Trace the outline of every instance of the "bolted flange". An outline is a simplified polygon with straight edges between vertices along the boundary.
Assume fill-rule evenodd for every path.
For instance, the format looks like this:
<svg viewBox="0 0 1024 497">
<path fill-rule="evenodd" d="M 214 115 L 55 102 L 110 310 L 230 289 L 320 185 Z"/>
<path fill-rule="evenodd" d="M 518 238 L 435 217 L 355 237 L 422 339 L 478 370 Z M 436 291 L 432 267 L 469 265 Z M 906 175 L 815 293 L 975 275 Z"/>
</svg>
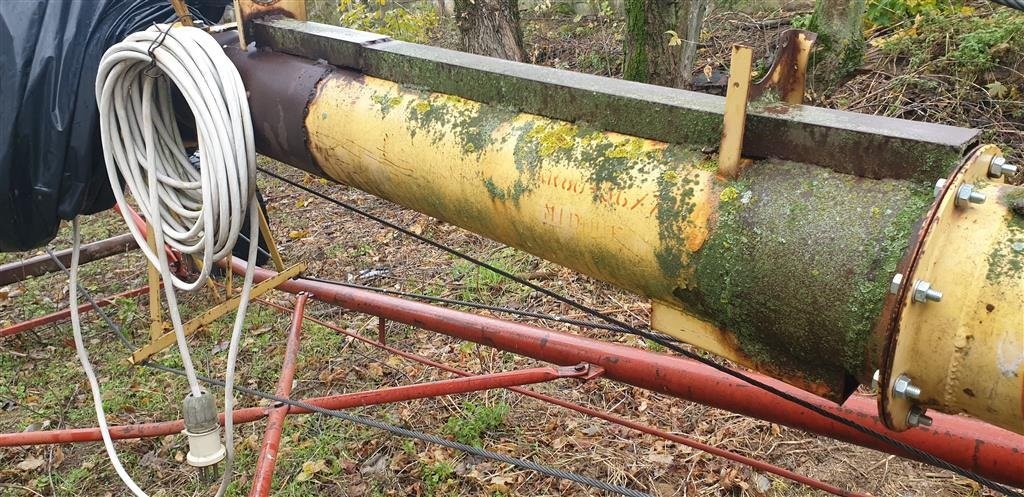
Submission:
<svg viewBox="0 0 1024 497">
<path fill-rule="evenodd" d="M 971 184 L 962 184 L 957 190 L 955 202 L 955 206 L 959 208 L 966 208 L 970 203 L 977 204 L 984 203 L 986 199 L 985 195 L 975 190 L 975 186 Z"/>
<path fill-rule="evenodd" d="M 910 410 L 907 416 L 907 425 L 912 427 L 923 426 L 931 426 L 933 419 L 926 415 L 926 409 L 919 406 L 913 406 Z"/>
<path fill-rule="evenodd" d="M 915 283 L 913 290 L 913 301 L 921 303 L 925 303 L 930 301 L 937 302 L 941 301 L 943 296 L 942 292 L 934 289 L 929 282 L 921 280 Z"/>
<path fill-rule="evenodd" d="M 1008 164 L 1004 157 L 995 157 L 990 163 L 988 172 L 988 176 L 992 178 L 997 178 L 1005 176 L 1008 177 L 1017 174 L 1019 168 L 1014 165 Z"/>
<path fill-rule="evenodd" d="M 919 399 L 921 394 L 921 389 L 913 384 L 911 378 L 904 374 L 900 374 L 893 383 L 892 393 L 894 398 Z"/>
</svg>

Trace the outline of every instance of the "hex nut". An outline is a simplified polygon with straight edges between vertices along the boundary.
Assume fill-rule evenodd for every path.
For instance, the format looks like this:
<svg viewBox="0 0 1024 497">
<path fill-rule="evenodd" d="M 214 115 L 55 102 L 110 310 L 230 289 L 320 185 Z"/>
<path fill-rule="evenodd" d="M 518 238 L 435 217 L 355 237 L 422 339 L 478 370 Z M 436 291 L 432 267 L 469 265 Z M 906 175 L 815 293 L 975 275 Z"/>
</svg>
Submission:
<svg viewBox="0 0 1024 497">
<path fill-rule="evenodd" d="M 979 204 L 984 203 L 986 199 L 985 195 L 979 192 L 975 191 L 975 186 L 971 184 L 962 184 L 957 190 L 955 202 L 955 206 L 961 208 L 966 208 L 970 203 Z"/>
<path fill-rule="evenodd" d="M 1005 176 L 1011 176 L 1017 174 L 1019 167 L 1007 163 L 1005 157 L 995 157 L 990 163 L 990 167 L 988 173 L 989 177 L 993 178 L 997 178 Z"/>
<path fill-rule="evenodd" d="M 948 180 L 944 178 L 940 178 L 942 179 L 937 180 L 934 187 L 933 193 L 933 197 L 937 199 L 940 195 L 942 190 L 946 185 Z"/>
<path fill-rule="evenodd" d="M 920 388 L 914 385 L 910 377 L 904 374 L 900 374 L 893 383 L 892 393 L 894 398 L 918 399 L 920 398 L 921 392 Z"/>
<path fill-rule="evenodd" d="M 930 283 L 922 280 L 915 283 L 913 290 L 913 301 L 921 303 L 925 303 L 929 301 L 937 302 L 941 301 L 943 294 L 939 291 L 932 288 Z"/>
<path fill-rule="evenodd" d="M 899 291 L 899 289 L 902 284 L 903 279 L 903 275 L 900 273 L 896 273 L 893 278 L 890 285 L 890 293 L 896 295 Z"/>
<path fill-rule="evenodd" d="M 907 424 L 912 427 L 923 426 L 932 426 L 933 419 L 926 415 L 926 409 L 918 406 L 913 406 L 910 410 L 907 417 Z"/>
</svg>

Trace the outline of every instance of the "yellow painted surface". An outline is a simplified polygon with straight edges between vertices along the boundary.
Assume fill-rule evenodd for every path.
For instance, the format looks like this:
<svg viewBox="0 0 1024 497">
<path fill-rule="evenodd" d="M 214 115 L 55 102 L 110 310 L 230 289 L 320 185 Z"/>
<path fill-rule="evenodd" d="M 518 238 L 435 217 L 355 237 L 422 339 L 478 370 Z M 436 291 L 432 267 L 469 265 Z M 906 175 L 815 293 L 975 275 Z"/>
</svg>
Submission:
<svg viewBox="0 0 1024 497">
<path fill-rule="evenodd" d="M 655 300 L 652 327 L 740 363 L 749 364 L 729 334 L 700 319 L 659 302 L 674 302 L 673 289 L 685 286 L 690 275 L 690 258 L 707 240 L 709 224 L 713 224 L 720 191 L 714 185 L 716 164 L 703 154 L 629 136 L 587 130 L 585 126 L 509 111 L 446 95 L 422 92 L 370 77 L 337 74 L 324 80 L 310 105 L 306 120 L 310 151 L 330 178 Z M 1006 239 L 1008 209 L 994 200 L 963 211 L 943 213 L 946 222 L 939 227 L 942 239 L 930 240 L 916 278 L 926 278 L 946 294 L 942 303 L 907 304 L 897 348 L 893 378 L 903 371 L 918 380 L 926 394 L 923 404 L 947 412 L 964 412 L 1020 432 L 1024 317 L 1012 305 L 1024 301 L 1024 283 L 1020 271 L 998 280 L 988 279 L 989 254 Z M 985 192 L 995 199 L 1009 188 L 989 182 Z M 892 402 L 892 408 L 905 410 L 910 406 Z M 986 309 L 989 302 L 997 302 L 995 311 Z"/>
<path fill-rule="evenodd" d="M 1018 433 L 1024 433 L 1022 406 L 1024 391 L 1024 272 L 1011 261 L 1024 261 L 1024 222 L 1018 217 L 1015 221 L 1005 202 L 1005 197 L 1022 188 L 1002 184 L 1002 180 L 990 180 L 978 173 L 981 168 L 972 168 L 958 179 L 940 207 L 938 221 L 925 241 L 925 251 L 911 281 L 924 280 L 943 293 L 941 302 L 916 303 L 908 299 L 900 319 L 900 331 L 893 362 L 892 378 L 906 373 L 922 391 L 921 399 L 914 403 L 949 413 L 965 413 Z M 985 203 L 956 209 L 953 201 L 957 185 L 965 182 L 980 185 L 987 198 Z M 888 409 L 897 428 L 906 428 L 906 415 L 912 403 L 905 399 L 890 399 Z"/>
<path fill-rule="evenodd" d="M 686 280 L 688 256 L 701 247 L 718 194 L 711 191 L 714 163 L 703 165 L 704 155 L 686 150 L 666 150 L 665 144 L 612 133 L 587 131 L 584 127 L 527 114 L 519 114 L 451 96 L 417 92 L 379 79 L 336 77 L 324 81 L 308 112 L 307 125 L 311 150 L 321 167 L 336 180 L 643 295 L 671 301 L 671 291 Z"/>
</svg>

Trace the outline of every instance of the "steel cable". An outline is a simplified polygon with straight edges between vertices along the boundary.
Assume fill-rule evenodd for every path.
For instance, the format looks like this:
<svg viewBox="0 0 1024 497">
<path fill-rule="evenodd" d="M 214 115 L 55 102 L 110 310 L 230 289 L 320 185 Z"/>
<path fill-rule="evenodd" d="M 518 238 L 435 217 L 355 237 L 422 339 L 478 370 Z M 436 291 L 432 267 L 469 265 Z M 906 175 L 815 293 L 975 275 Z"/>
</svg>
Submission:
<svg viewBox="0 0 1024 497">
<path fill-rule="evenodd" d="M 991 2 L 1007 7 L 1022 11 L 1024 11 L 1024 0 L 990 0 Z"/>
<path fill-rule="evenodd" d="M 975 481 L 988 488 L 1013 497 L 1024 497 L 1024 495 L 988 478 L 948 462 L 922 450 L 849 419 L 831 412 L 784 391 L 762 382 L 744 373 L 688 350 L 655 334 L 637 328 L 570 298 L 521 278 L 506 271 L 424 236 L 301 184 L 279 175 L 262 167 L 258 167 L 259 171 L 283 182 L 352 212 L 381 224 L 473 264 L 489 270 L 620 328 L 623 332 L 646 338 L 688 358 L 699 362 L 772 394 L 780 398 L 898 449 L 926 463 Z"/>
</svg>

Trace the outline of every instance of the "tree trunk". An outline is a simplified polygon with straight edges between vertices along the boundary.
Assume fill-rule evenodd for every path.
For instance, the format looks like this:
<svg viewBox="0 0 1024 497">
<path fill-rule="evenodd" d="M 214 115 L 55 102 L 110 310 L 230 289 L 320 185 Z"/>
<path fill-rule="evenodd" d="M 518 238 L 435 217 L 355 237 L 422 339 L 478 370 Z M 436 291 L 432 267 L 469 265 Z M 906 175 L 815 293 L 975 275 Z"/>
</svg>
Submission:
<svg viewBox="0 0 1024 497">
<path fill-rule="evenodd" d="M 865 11 L 865 0 L 816 0 L 815 8 L 810 25 L 811 29 L 818 33 L 818 48 L 813 59 L 813 77 L 811 83 L 815 92 L 819 94 L 833 90 L 862 65 L 865 48 L 862 17 Z"/>
<path fill-rule="evenodd" d="M 460 32 L 462 49 L 471 53 L 517 61 L 524 61 L 525 55 L 521 31 L 517 0 L 455 0 L 454 5 L 458 28 Z"/>
<path fill-rule="evenodd" d="M 681 80 L 677 87 L 688 89 L 692 87 L 694 67 L 703 24 L 711 5 L 711 0 L 680 0 L 677 32 L 681 38 L 680 71 Z"/>
<path fill-rule="evenodd" d="M 693 69 L 702 26 L 710 4 L 710 0 L 626 0 L 627 25 L 624 46 L 624 57 L 623 78 L 665 86 L 687 88 L 691 86 Z M 673 41 L 672 33 L 676 34 L 678 40 Z"/>
</svg>

